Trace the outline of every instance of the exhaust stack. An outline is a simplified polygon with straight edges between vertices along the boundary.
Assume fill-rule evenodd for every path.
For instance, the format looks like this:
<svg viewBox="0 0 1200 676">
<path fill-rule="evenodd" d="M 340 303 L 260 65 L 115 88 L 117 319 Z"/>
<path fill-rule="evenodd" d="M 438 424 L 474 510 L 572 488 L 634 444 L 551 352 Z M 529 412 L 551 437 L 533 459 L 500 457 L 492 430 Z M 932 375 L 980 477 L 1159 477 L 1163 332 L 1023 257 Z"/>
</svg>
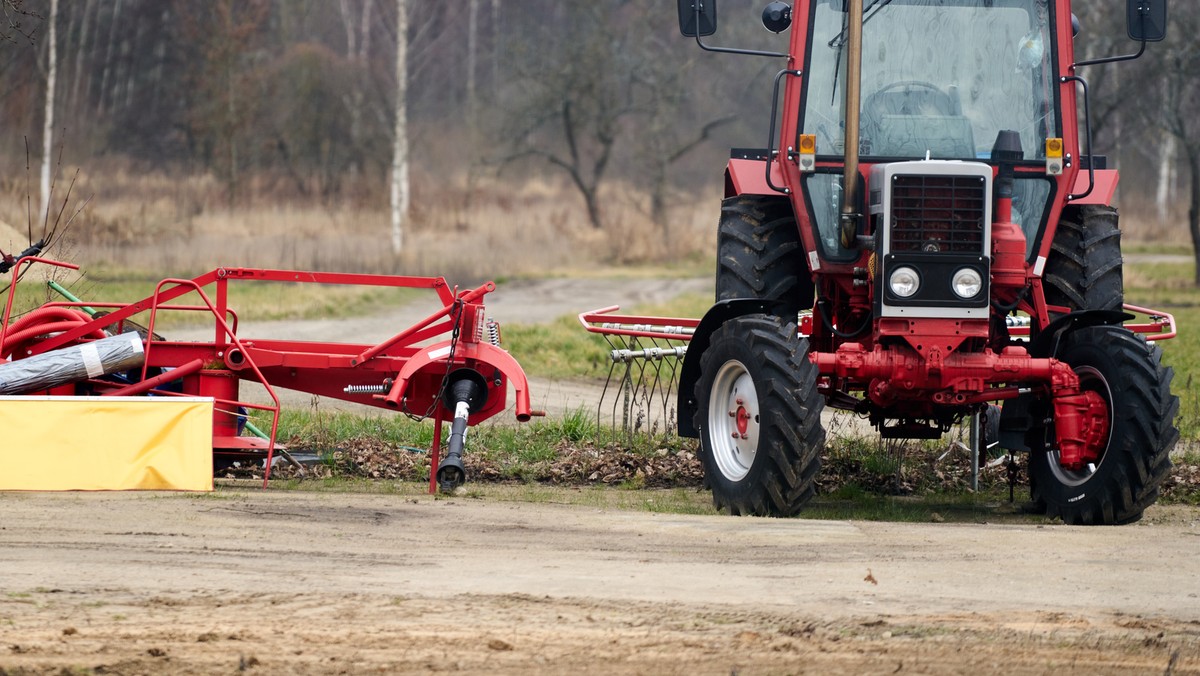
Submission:
<svg viewBox="0 0 1200 676">
<path fill-rule="evenodd" d="M 863 0 L 849 0 L 847 23 L 847 61 L 846 76 L 844 168 L 842 198 L 840 213 L 840 240 L 843 248 L 855 248 L 858 244 L 857 239 L 858 227 L 861 216 L 857 209 L 857 192 L 859 173 L 860 97 L 862 45 Z"/>
</svg>

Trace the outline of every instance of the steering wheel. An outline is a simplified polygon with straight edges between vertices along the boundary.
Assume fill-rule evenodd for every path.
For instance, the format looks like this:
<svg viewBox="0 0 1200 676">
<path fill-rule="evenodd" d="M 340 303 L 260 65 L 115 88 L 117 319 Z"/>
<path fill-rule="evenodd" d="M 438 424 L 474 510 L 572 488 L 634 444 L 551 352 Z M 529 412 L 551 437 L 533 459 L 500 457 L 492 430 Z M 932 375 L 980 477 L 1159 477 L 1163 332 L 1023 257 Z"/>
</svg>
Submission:
<svg viewBox="0 0 1200 676">
<path fill-rule="evenodd" d="M 910 80 L 891 83 L 876 91 L 867 98 L 863 107 L 865 115 L 872 114 L 877 118 L 885 114 L 933 114 L 945 116 L 961 114 L 953 97 L 936 85 L 927 81 Z"/>
</svg>

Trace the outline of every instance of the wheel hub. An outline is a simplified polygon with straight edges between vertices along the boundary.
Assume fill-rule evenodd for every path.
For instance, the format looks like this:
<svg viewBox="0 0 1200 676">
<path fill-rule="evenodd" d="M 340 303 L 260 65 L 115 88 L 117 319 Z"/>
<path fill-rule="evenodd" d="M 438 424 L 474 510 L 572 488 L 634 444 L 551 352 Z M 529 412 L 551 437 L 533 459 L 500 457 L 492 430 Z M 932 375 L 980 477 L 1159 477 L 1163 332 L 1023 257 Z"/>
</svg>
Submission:
<svg viewBox="0 0 1200 676">
<path fill-rule="evenodd" d="M 730 413 L 736 418 L 736 427 L 740 437 L 744 438 L 747 434 L 750 422 L 750 416 L 744 406 L 739 404 L 736 411 Z"/>
<path fill-rule="evenodd" d="M 708 416 L 713 459 L 722 475 L 730 481 L 739 481 L 747 476 L 757 454 L 760 425 L 759 418 L 759 401 L 752 377 L 743 364 L 735 359 L 725 363 L 718 372 L 713 383 Z"/>
</svg>

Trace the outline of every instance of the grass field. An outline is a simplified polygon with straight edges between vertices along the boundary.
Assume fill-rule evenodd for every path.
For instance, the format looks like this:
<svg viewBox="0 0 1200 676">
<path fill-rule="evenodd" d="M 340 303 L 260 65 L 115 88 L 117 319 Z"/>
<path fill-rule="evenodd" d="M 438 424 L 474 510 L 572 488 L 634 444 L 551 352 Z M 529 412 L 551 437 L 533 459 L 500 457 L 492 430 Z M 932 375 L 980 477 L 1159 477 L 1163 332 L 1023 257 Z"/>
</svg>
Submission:
<svg viewBox="0 0 1200 676">
<path fill-rule="evenodd" d="M 389 251 L 387 211 L 377 207 L 276 204 L 264 198 L 229 210 L 210 180 L 146 176 L 120 170 L 85 175 L 75 194 L 94 196 L 69 235 L 50 254 L 81 265 L 84 275 L 57 275 L 60 281 L 84 301 L 132 301 L 149 295 L 162 277 L 190 277 L 218 266 L 272 267 L 445 276 L 454 284 L 554 275 L 711 276 L 719 193 L 675 196 L 669 228 L 649 223 L 644 196 L 633 186 L 613 186 L 606 202 L 606 230 L 597 232 L 586 225 L 569 189 L 541 178 L 518 184 L 480 180 L 470 200 L 464 183 L 418 183 L 404 251 L 398 256 Z M 672 480 L 697 483 L 689 457 L 695 443 L 656 435 L 619 435 L 597 426 L 594 410 L 518 426 L 485 423 L 472 431 L 471 453 L 494 480 L 528 484 L 556 480 L 566 473 L 585 472 L 582 482 L 640 490 Z M 854 475 L 848 481 L 832 484 L 811 513 L 833 518 L 866 505 L 879 518 L 928 519 L 932 511 L 948 519 L 994 509 L 996 477 L 984 494 L 963 498 L 961 466 L 942 484 L 921 477 L 947 472 L 928 459 L 940 455 L 943 448 L 915 445 L 903 457 L 872 440 L 857 439 L 840 430 L 831 435 L 830 470 Z M 1180 330 L 1177 338 L 1162 342 L 1165 362 L 1176 370 L 1173 390 L 1181 398 L 1179 460 L 1190 469 L 1200 463 L 1200 397 L 1192 383 L 1200 374 L 1200 299 L 1192 263 L 1134 262 L 1124 265 L 1127 301 L 1172 312 Z M 408 479 L 420 478 L 422 453 L 431 442 L 432 426 L 397 416 L 369 417 L 336 415 L 316 410 L 289 410 L 283 417 L 280 438 L 330 456 L 329 468 L 337 469 L 333 453 L 354 452 L 343 460 L 354 475 L 396 471 L 388 462 L 403 456 Z M 373 288 L 253 283 L 230 285 L 230 303 L 245 320 L 350 316 L 409 301 L 415 293 Z M 608 343 L 583 331 L 572 315 L 544 325 L 504 325 L 505 344 L 531 376 L 599 380 L 609 373 Z M 1126 253 L 1190 255 L 1190 248 L 1177 245 L 1174 234 L 1136 219 L 1126 219 Z M 692 294 L 659 306 L 622 308 L 630 314 L 700 317 L 712 299 Z M 657 500 L 657 508 L 682 511 L 709 509 L 707 495 L 690 488 L 631 500 Z M 25 216 L 18 186 L 0 183 L 0 220 L 23 226 Z M 30 307 L 55 296 L 34 279 L 22 285 L 18 306 Z M 896 490 L 946 496 L 938 508 L 880 496 Z M 194 317 L 166 314 L 157 320 L 163 328 L 195 322 Z"/>
<path fill-rule="evenodd" d="M 1177 422 L 1183 441 L 1196 442 L 1200 437 L 1200 395 L 1194 386 L 1194 380 L 1200 376 L 1200 290 L 1193 285 L 1195 266 L 1191 263 L 1159 262 L 1125 264 L 1126 301 L 1133 304 L 1169 312 L 1175 317 L 1178 333 L 1177 337 L 1159 343 L 1163 350 L 1165 363 L 1172 367 L 1175 373 L 1172 389 L 1180 399 L 1180 412 Z"/>
</svg>

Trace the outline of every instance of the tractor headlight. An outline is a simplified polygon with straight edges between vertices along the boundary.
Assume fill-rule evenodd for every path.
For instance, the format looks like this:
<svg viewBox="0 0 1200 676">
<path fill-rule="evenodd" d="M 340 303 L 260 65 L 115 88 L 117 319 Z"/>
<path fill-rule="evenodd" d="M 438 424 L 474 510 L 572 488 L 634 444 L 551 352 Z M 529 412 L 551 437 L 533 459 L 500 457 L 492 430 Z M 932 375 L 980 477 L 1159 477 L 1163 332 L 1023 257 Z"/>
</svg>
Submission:
<svg viewBox="0 0 1200 676">
<path fill-rule="evenodd" d="M 888 280 L 889 287 L 892 293 L 897 296 L 903 298 L 908 298 L 914 295 L 918 290 L 920 286 L 920 277 L 916 270 L 910 267 L 898 267 L 890 273 Z"/>
<path fill-rule="evenodd" d="M 954 293 L 961 298 L 966 299 L 973 298 L 979 294 L 982 289 L 982 279 L 980 273 L 973 268 L 962 268 L 954 273 L 951 284 Z"/>
</svg>

